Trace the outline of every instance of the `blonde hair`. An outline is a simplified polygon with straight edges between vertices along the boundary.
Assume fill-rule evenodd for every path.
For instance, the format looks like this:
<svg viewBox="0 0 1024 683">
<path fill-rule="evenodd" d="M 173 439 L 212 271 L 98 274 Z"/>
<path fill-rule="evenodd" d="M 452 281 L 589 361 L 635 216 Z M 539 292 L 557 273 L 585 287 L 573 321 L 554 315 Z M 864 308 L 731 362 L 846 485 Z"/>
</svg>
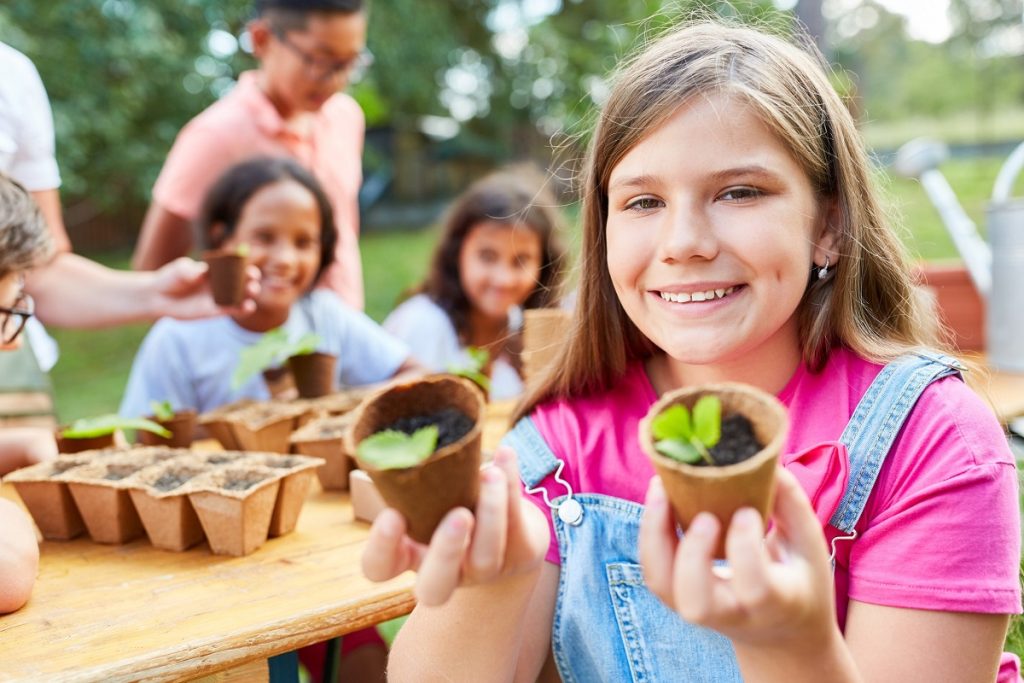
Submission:
<svg viewBox="0 0 1024 683">
<path fill-rule="evenodd" d="M 873 186 L 868 158 L 850 113 L 829 82 L 819 56 L 803 50 L 778 37 L 750 28 L 703 21 L 671 29 L 620 67 L 609 99 L 598 119 L 582 171 L 583 237 L 579 294 L 572 337 L 560 356 L 530 389 L 517 410 L 516 420 L 547 398 L 572 396 L 610 388 L 631 361 L 652 355 L 654 348 L 627 316 L 615 294 L 606 263 L 606 223 L 608 215 L 608 184 L 611 171 L 635 145 L 673 116 L 682 105 L 698 95 L 717 94 L 732 96 L 747 104 L 787 148 L 808 177 L 820 201 L 833 204 L 831 225 L 838 257 L 832 277 L 821 280 L 811 278 L 798 310 L 801 355 L 810 368 L 821 369 L 832 349 L 842 344 L 866 359 L 884 362 L 912 349 L 937 346 L 936 330 L 916 292 L 903 246 L 889 225 Z"/>
</svg>

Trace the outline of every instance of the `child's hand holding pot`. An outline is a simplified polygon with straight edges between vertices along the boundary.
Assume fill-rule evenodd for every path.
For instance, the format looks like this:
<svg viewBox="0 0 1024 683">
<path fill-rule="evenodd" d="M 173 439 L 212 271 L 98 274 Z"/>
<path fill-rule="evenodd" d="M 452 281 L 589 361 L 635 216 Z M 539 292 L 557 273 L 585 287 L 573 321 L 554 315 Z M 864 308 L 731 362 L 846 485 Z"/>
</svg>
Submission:
<svg viewBox="0 0 1024 683">
<path fill-rule="evenodd" d="M 659 478 L 654 478 L 648 490 L 639 538 L 639 553 L 647 586 L 664 602 L 686 620 L 716 630 L 733 640 L 739 660 L 764 658 L 763 666 L 784 668 L 786 657 L 816 658 L 847 651 L 835 647 L 843 640 L 836 621 L 830 560 L 821 527 L 802 488 L 790 473 L 779 467 L 772 517 L 775 524 L 765 539 L 764 524 L 753 508 L 742 508 L 733 517 L 727 531 L 725 548 L 729 566 L 725 572 L 713 569 L 713 553 L 723 526 L 715 516 L 702 512 L 692 522 L 682 540 L 677 539 L 674 516 Z"/>
<path fill-rule="evenodd" d="M 249 313 L 255 310 L 255 300 L 260 290 L 260 270 L 252 265 L 247 266 L 245 290 L 247 298 L 238 309 L 221 307 L 216 304 L 211 296 L 207 264 L 183 257 L 172 261 L 153 273 L 153 282 L 148 293 L 151 299 L 150 309 L 155 317 L 168 316 L 180 319 L 194 319 L 210 317 L 238 312 Z"/>
<path fill-rule="evenodd" d="M 479 584 L 529 573 L 541 567 L 550 538 L 547 522 L 538 508 L 523 499 L 514 451 L 506 447 L 496 450 L 493 464 L 480 470 L 481 490 L 475 515 L 463 507 L 451 510 L 442 521 L 428 545 L 418 543 L 407 537 L 405 520 L 396 510 L 389 508 L 381 512 L 374 522 L 362 560 L 364 574 L 373 581 L 385 581 L 411 569 L 418 572 L 415 590 L 416 599 L 423 605 L 440 605 L 447 601 L 458 586 Z"/>
</svg>

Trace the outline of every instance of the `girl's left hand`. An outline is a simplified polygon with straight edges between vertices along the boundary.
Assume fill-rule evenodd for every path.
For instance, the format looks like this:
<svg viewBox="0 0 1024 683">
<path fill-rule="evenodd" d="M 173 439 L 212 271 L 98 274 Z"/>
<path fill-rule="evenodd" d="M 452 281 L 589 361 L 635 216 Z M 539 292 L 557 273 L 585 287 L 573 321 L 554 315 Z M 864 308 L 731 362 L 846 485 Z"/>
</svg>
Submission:
<svg viewBox="0 0 1024 683">
<path fill-rule="evenodd" d="M 654 477 L 648 490 L 639 539 L 639 553 L 647 586 L 686 621 L 711 628 L 730 638 L 738 648 L 748 647 L 791 652 L 824 647 L 837 633 L 831 568 L 822 529 L 802 488 L 790 473 L 779 467 L 773 515 L 775 525 L 765 541 L 763 521 L 753 508 L 740 509 L 733 517 L 726 538 L 727 572 L 713 571 L 713 555 L 721 525 L 715 516 L 703 512 L 694 519 L 681 541 L 677 536 L 674 516 L 659 477 Z"/>
</svg>

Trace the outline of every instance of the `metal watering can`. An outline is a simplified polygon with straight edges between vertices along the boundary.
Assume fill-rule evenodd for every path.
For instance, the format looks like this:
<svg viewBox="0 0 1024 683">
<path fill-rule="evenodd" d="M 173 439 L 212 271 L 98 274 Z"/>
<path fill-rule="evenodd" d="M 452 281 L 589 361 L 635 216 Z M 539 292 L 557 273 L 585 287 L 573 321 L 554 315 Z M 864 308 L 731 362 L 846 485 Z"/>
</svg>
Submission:
<svg viewBox="0 0 1024 683">
<path fill-rule="evenodd" d="M 893 167 L 900 175 L 919 179 L 928 196 L 937 209 L 978 291 L 987 303 L 986 326 L 986 348 L 989 366 L 1001 371 L 1024 372 L 1024 245 L 1024 198 L 1010 197 L 1015 179 L 1024 167 L 1024 143 L 1018 146 L 1007 159 L 998 174 L 986 212 L 988 244 L 980 235 L 975 224 L 962 208 L 952 188 L 937 167 L 948 157 L 948 149 L 942 142 L 921 138 L 907 143 L 899 149 Z"/>
</svg>

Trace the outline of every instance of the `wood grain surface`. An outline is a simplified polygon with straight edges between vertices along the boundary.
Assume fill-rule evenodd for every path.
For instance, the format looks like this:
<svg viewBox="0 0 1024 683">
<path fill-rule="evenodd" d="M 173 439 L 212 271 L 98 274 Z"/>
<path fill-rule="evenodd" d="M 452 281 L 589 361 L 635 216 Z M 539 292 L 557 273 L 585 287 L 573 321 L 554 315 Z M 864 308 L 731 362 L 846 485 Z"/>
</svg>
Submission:
<svg viewBox="0 0 1024 683">
<path fill-rule="evenodd" d="M 30 601 L 20 612 L 0 617 L 0 681 L 174 681 L 206 676 L 353 631 L 408 613 L 414 605 L 411 572 L 381 585 L 370 582 L 360 574 L 360 556 L 370 527 L 354 520 L 347 493 L 323 492 L 316 482 L 293 534 L 270 540 L 252 555 L 236 558 L 212 555 L 205 543 L 186 552 L 161 551 L 142 539 L 122 546 L 101 546 L 84 537 L 65 542 L 41 542 L 40 573 Z M 484 447 L 492 450 L 505 430 L 511 403 L 499 403 L 490 408 Z M 0 495 L 17 500 L 12 485 L 2 485 Z"/>
</svg>

